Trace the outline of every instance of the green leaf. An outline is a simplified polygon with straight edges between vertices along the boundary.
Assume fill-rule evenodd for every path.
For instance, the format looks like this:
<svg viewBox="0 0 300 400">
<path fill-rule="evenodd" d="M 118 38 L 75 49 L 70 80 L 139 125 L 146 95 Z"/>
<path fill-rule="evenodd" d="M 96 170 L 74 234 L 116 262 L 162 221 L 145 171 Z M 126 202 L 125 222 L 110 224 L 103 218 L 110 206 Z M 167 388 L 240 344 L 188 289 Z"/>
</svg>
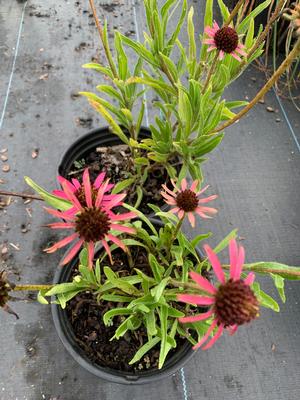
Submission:
<svg viewBox="0 0 300 400">
<path fill-rule="evenodd" d="M 153 336 L 157 334 L 156 323 L 156 316 L 154 310 L 150 310 L 150 312 L 149 313 L 145 315 L 145 319 L 147 331 L 147 333 L 149 336 Z"/>
<path fill-rule="evenodd" d="M 218 4 L 223 18 L 223 23 L 225 23 L 228 19 L 230 15 L 230 13 L 228 9 L 224 3 L 223 0 L 218 0 Z"/>
<path fill-rule="evenodd" d="M 254 282 L 252 286 L 253 289 L 255 294 L 257 297 L 260 303 L 263 307 L 269 308 L 277 312 L 281 311 L 280 310 L 280 308 L 277 302 L 270 296 L 260 289 L 260 286 L 258 282 Z"/>
<path fill-rule="evenodd" d="M 95 88 L 100 92 L 107 94 L 111 97 L 117 100 L 122 104 L 123 104 L 123 99 L 119 92 L 111 86 L 109 85 L 99 85 Z"/>
<path fill-rule="evenodd" d="M 79 288 L 77 284 L 72 282 L 67 282 L 69 283 L 65 283 L 57 284 L 44 294 L 47 296 L 51 296 L 59 294 L 61 294 L 74 291 L 79 290 Z M 86 286 L 87 285 L 83 286 L 86 287 Z"/>
<path fill-rule="evenodd" d="M 150 229 L 154 235 L 157 235 L 157 232 L 154 226 L 150 220 L 141 212 L 135 208 L 127 204 L 123 204 L 123 207 L 131 211 L 133 211 L 137 213 L 138 218 L 144 222 Z"/>
<path fill-rule="evenodd" d="M 267 0 L 257 6 L 239 25 L 237 28 L 237 32 L 240 34 L 244 34 L 246 33 L 250 23 L 251 19 L 253 19 L 257 16 L 265 9 L 269 6 L 272 0 Z"/>
<path fill-rule="evenodd" d="M 163 293 L 165 288 L 168 284 L 169 282 L 169 278 L 164 278 L 157 286 L 151 289 L 151 293 L 153 297 L 154 295 L 154 299 L 157 303 L 159 301 Z"/>
<path fill-rule="evenodd" d="M 284 288 L 284 278 L 281 277 L 281 276 L 274 274 L 270 274 L 278 291 L 280 297 L 283 303 L 287 302 L 286 301 L 286 298 Z"/>
<path fill-rule="evenodd" d="M 156 337 L 150 340 L 140 348 L 132 359 L 129 363 L 129 365 L 131 365 L 137 362 L 147 353 L 155 346 L 159 343 L 161 339 L 158 337 Z"/>
<path fill-rule="evenodd" d="M 148 257 L 149 263 L 152 270 L 153 275 L 156 281 L 159 282 L 161 281 L 164 271 L 164 268 L 159 264 L 154 255 L 150 253 Z"/>
<path fill-rule="evenodd" d="M 167 344 L 167 335 L 168 315 L 168 307 L 166 306 L 161 306 L 159 309 L 160 326 L 161 332 L 161 345 L 159 359 L 159 364 L 158 369 L 162 369 L 168 351 Z"/>
<path fill-rule="evenodd" d="M 112 191 L 113 194 L 117 194 L 121 192 L 131 185 L 135 182 L 135 178 L 130 178 L 119 182 L 115 185 Z"/>
<path fill-rule="evenodd" d="M 133 311 L 128 309 L 129 308 L 115 308 L 106 312 L 103 317 L 103 321 L 106 326 L 110 324 L 113 318 L 116 316 L 130 315 L 133 314 Z"/>
<path fill-rule="evenodd" d="M 206 234 L 201 234 L 196 236 L 195 238 L 191 240 L 191 245 L 194 247 L 196 247 L 200 241 L 207 239 L 210 237 L 211 237 L 212 233 L 210 232 Z"/>
<path fill-rule="evenodd" d="M 265 275 L 275 274 L 280 276 L 283 278 L 291 280 L 300 280 L 300 267 L 289 266 L 287 265 L 275 262 L 256 262 L 258 263 L 244 264 L 243 270 L 246 271 L 251 271 Z"/>
<path fill-rule="evenodd" d="M 193 21 L 194 9 L 192 6 L 188 14 L 188 27 L 189 47 L 189 57 L 190 61 L 194 60 L 196 57 L 196 48 L 195 35 L 195 31 Z"/>
<path fill-rule="evenodd" d="M 225 103 L 225 106 L 230 109 L 233 109 L 246 106 L 250 103 L 246 101 L 229 101 Z"/>
<path fill-rule="evenodd" d="M 126 302 L 130 302 L 135 299 L 134 298 L 134 297 L 125 296 L 121 295 L 108 294 L 104 294 L 102 295 L 101 296 L 101 300 L 103 300 L 111 302 L 120 302 L 124 303 Z"/>
<path fill-rule="evenodd" d="M 237 235 L 237 229 L 235 229 L 229 233 L 214 249 L 214 252 L 217 253 L 221 252 L 224 248 L 228 247 L 229 243 L 231 239 L 235 239 Z"/>
<path fill-rule="evenodd" d="M 94 63 L 88 63 L 86 64 L 85 64 L 81 67 L 88 69 L 92 69 L 97 71 L 107 76 L 113 80 L 114 78 L 114 76 L 110 69 L 111 68 L 101 66 L 100 64 Z"/>
<path fill-rule="evenodd" d="M 177 93 L 175 89 L 170 85 L 161 80 L 156 79 L 152 78 L 132 77 L 126 81 L 126 85 L 130 85 L 134 83 L 139 83 L 144 85 L 149 86 L 155 89 L 159 89 L 159 90 L 168 92 L 175 96 L 177 95 Z"/>
<path fill-rule="evenodd" d="M 150 51 L 142 44 L 136 42 L 122 34 L 120 34 L 120 37 L 123 42 L 128 46 L 132 48 L 137 54 L 149 63 L 155 67 L 159 67 L 159 65 L 157 61 Z"/>
<path fill-rule="evenodd" d="M 49 303 L 45 297 L 44 297 L 47 292 L 47 290 L 40 290 L 37 295 L 37 300 L 39 303 L 44 305 L 49 304 Z"/>
<path fill-rule="evenodd" d="M 68 210 L 72 207 L 72 203 L 66 200 L 62 199 L 59 198 L 51 194 L 38 185 L 30 178 L 26 176 L 24 178 L 25 182 L 41 196 L 46 203 L 55 208 L 59 210 L 64 211 Z"/>
</svg>

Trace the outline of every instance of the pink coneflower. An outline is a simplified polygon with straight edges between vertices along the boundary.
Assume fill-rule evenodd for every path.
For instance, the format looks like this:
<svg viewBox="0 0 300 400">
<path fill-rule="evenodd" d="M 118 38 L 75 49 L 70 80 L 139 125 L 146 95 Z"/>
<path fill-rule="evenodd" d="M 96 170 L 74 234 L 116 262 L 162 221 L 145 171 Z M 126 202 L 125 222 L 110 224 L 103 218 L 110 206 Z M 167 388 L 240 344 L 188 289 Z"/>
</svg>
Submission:
<svg viewBox="0 0 300 400">
<path fill-rule="evenodd" d="M 200 217 L 205 218 L 212 218 L 208 214 L 214 215 L 218 211 L 214 208 L 208 207 L 201 205 L 211 201 L 217 198 L 217 195 L 213 195 L 205 198 L 200 199 L 198 198 L 209 186 L 204 187 L 201 191 L 197 191 L 197 187 L 200 181 L 196 180 L 192 183 L 190 188 L 187 187 L 187 182 L 185 178 L 181 181 L 181 190 L 177 188 L 175 183 L 172 179 L 171 181 L 174 187 L 173 192 L 165 185 L 161 185 L 165 191 L 160 192 L 164 198 L 166 203 L 174 207 L 169 211 L 173 213 L 178 213 L 178 218 L 183 219 L 186 213 L 193 228 L 195 225 L 195 218 L 193 213 L 197 213 Z"/>
<path fill-rule="evenodd" d="M 122 201 L 127 194 L 114 194 L 105 195 L 107 189 L 110 185 L 108 180 L 104 181 L 105 176 L 99 177 L 97 192 L 96 196 L 93 196 L 93 189 L 91 185 L 88 169 L 85 169 L 83 176 L 84 204 L 82 204 L 70 186 L 70 182 L 65 180 L 61 180 L 63 191 L 66 199 L 72 203 L 72 208 L 64 212 L 47 208 L 46 211 L 55 216 L 64 220 L 66 222 L 59 222 L 47 225 L 53 229 L 72 229 L 74 232 L 44 251 L 52 253 L 74 241 L 76 242 L 60 265 L 66 265 L 78 252 L 82 247 L 86 244 L 88 250 L 89 266 L 92 267 L 96 242 L 101 242 L 104 248 L 112 261 L 110 249 L 107 242 L 110 241 L 114 243 L 125 251 L 127 250 L 125 244 L 116 236 L 111 233 L 111 231 L 117 231 L 131 234 L 136 232 L 134 228 L 118 224 L 123 221 L 136 217 L 136 213 L 131 212 L 120 214 L 114 214 L 112 209 L 117 206 L 122 205 Z"/>
<path fill-rule="evenodd" d="M 211 51 L 215 49 L 219 50 L 219 59 L 223 59 L 225 54 L 226 53 L 231 55 L 240 62 L 241 60 L 240 55 L 246 56 L 247 55 L 244 50 L 245 46 L 241 43 L 239 43 L 239 38 L 237 33 L 234 28 L 227 26 L 220 28 L 218 24 L 214 21 L 213 27 L 205 26 L 204 32 L 210 37 L 203 40 L 203 43 L 210 45 L 207 51 Z"/>
<path fill-rule="evenodd" d="M 197 345 L 194 346 L 194 349 L 201 347 L 208 339 L 216 327 L 218 329 L 212 339 L 203 347 L 203 350 L 210 348 L 219 338 L 222 334 L 223 330 L 227 328 L 231 334 L 235 333 L 239 325 L 250 322 L 258 316 L 259 304 L 255 295 L 250 286 L 256 277 L 252 271 L 245 279 L 241 279 L 241 274 L 245 256 L 244 249 L 241 245 L 238 249 L 237 241 L 231 240 L 229 244 L 230 266 L 229 279 L 226 279 L 223 269 L 216 255 L 208 245 L 204 246 L 205 251 L 220 284 L 217 288 L 210 283 L 207 279 L 195 272 L 191 272 L 190 276 L 197 284 L 201 290 L 207 292 L 208 296 L 183 294 L 178 296 L 178 300 L 191 304 L 196 304 L 202 306 L 211 306 L 210 310 L 202 314 L 180 318 L 179 321 L 183 323 L 191 323 L 207 319 L 213 317 L 213 321 L 207 332 Z"/>
</svg>

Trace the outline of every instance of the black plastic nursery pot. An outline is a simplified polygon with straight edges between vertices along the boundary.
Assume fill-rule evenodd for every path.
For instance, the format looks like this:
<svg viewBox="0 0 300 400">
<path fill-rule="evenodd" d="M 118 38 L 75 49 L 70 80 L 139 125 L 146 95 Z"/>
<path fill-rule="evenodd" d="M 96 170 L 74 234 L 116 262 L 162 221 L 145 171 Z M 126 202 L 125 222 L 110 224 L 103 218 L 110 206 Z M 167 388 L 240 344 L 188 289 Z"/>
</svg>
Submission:
<svg viewBox="0 0 300 400">
<path fill-rule="evenodd" d="M 53 320 L 59 337 L 65 348 L 74 359 L 86 370 L 98 377 L 114 383 L 129 385 L 139 385 L 154 382 L 168 377 L 174 374 L 181 368 L 193 357 L 196 352 L 192 348 L 191 344 L 187 341 L 171 355 L 167 359 L 164 366 L 161 370 L 153 369 L 147 371 L 131 372 L 125 372 L 104 367 L 92 362 L 82 348 L 78 344 L 72 327 L 67 314 L 67 311 L 56 304 L 51 304 Z M 74 258 L 66 267 L 58 267 L 54 279 L 54 284 L 68 282 L 71 280 L 74 268 L 78 263 L 78 258 Z"/>
<path fill-rule="evenodd" d="M 98 148 L 117 146 L 124 144 L 118 137 L 110 131 L 109 127 L 103 127 L 92 130 L 75 141 L 65 152 L 60 162 L 57 173 L 67 179 L 70 179 L 70 172 L 75 162 L 86 158 Z M 151 137 L 151 133 L 149 129 L 145 127 L 142 127 L 139 134 L 139 139 L 145 139 Z M 167 211 L 169 207 L 164 203 L 162 198 L 162 202 L 158 205 L 163 211 Z M 151 216 L 155 216 L 150 208 L 144 213 Z M 157 187 L 157 191 L 161 191 L 161 187 Z M 125 129 L 123 133 L 126 133 Z"/>
</svg>

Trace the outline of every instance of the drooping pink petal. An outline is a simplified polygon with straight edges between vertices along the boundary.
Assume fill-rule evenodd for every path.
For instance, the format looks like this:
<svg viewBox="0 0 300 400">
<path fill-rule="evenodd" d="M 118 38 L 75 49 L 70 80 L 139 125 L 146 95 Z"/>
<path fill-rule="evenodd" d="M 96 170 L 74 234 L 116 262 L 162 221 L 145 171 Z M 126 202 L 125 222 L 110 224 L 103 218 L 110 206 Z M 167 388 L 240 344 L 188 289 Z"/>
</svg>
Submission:
<svg viewBox="0 0 300 400">
<path fill-rule="evenodd" d="M 183 210 L 180 209 L 178 213 L 178 215 L 179 219 L 183 219 L 185 214 Z"/>
<path fill-rule="evenodd" d="M 210 48 L 207 49 L 207 52 L 210 52 L 216 49 L 217 47 L 212 45 L 208 47 Z"/>
<path fill-rule="evenodd" d="M 171 209 L 170 208 L 169 212 L 174 213 L 174 214 L 179 212 L 180 208 L 179 210 L 179 207 L 175 207 Z"/>
<path fill-rule="evenodd" d="M 247 56 L 246 50 L 245 52 L 243 49 L 244 48 L 241 48 L 240 44 L 236 49 L 235 51 L 243 56 Z"/>
<path fill-rule="evenodd" d="M 209 245 L 204 245 L 204 248 L 217 278 L 222 284 L 225 284 L 225 275 L 220 262 L 218 258 Z"/>
<path fill-rule="evenodd" d="M 233 57 L 240 62 L 243 61 L 241 59 L 236 53 L 232 52 L 230 53 L 232 57 Z"/>
<path fill-rule="evenodd" d="M 75 257 L 82 246 L 83 244 L 83 240 L 79 240 L 70 250 L 66 256 L 62 261 L 60 265 L 62 265 L 62 266 L 67 264 Z"/>
<path fill-rule="evenodd" d="M 216 333 L 213 337 L 202 349 L 203 350 L 207 350 L 213 346 L 218 339 L 219 339 L 223 332 L 224 328 L 224 326 L 222 325 L 220 325 Z"/>
<path fill-rule="evenodd" d="M 219 55 L 219 59 L 222 60 L 223 60 L 225 54 L 223 50 L 220 50 Z"/>
<path fill-rule="evenodd" d="M 73 221 L 74 219 L 74 215 L 65 212 L 61 212 L 57 210 L 44 207 L 45 210 L 50 214 L 61 219 L 67 220 L 69 221 Z"/>
<path fill-rule="evenodd" d="M 175 192 L 170 190 L 164 183 L 162 186 L 165 191 L 171 196 L 174 197 L 176 196 Z"/>
<path fill-rule="evenodd" d="M 200 212 L 208 213 L 213 215 L 217 213 L 218 211 L 217 209 L 210 207 L 198 206 L 200 207 L 196 207 L 198 208 L 202 211 Z"/>
<path fill-rule="evenodd" d="M 237 243 L 235 239 L 231 239 L 229 243 L 229 248 L 230 266 L 230 277 L 231 279 L 235 279 L 236 272 L 236 268 L 238 253 L 238 248 Z"/>
<path fill-rule="evenodd" d="M 110 227 L 112 230 L 116 230 L 118 231 L 127 233 L 131 234 L 135 234 L 136 233 L 136 229 L 122 225 L 116 224 L 111 224 Z"/>
<path fill-rule="evenodd" d="M 109 180 L 107 180 L 103 185 L 102 184 L 98 190 L 97 196 L 95 204 L 95 207 L 99 207 L 101 205 L 103 198 L 104 194 L 109 183 Z"/>
<path fill-rule="evenodd" d="M 47 225 L 47 227 L 54 229 L 74 229 L 75 227 L 75 223 L 58 222 L 54 223 L 52 223 Z"/>
<path fill-rule="evenodd" d="M 195 194 L 198 196 L 205 192 L 209 187 L 209 185 L 207 185 Z"/>
<path fill-rule="evenodd" d="M 179 191 L 178 186 L 177 188 L 177 184 L 174 179 L 171 179 L 171 182 L 174 188 L 173 192 L 177 193 L 175 192 Z"/>
<path fill-rule="evenodd" d="M 167 194 L 163 192 L 161 192 L 161 195 L 167 200 L 168 204 L 172 205 L 176 205 L 176 200 L 174 198 Z"/>
<path fill-rule="evenodd" d="M 105 178 L 105 174 L 106 175 L 103 171 L 102 173 L 100 173 L 94 182 L 94 186 L 96 189 L 100 189 L 99 188 L 103 182 Z"/>
<path fill-rule="evenodd" d="M 79 237 L 79 234 L 77 233 L 73 233 L 72 235 L 68 236 L 65 238 L 56 243 L 52 246 L 46 249 L 43 250 L 48 253 L 53 253 L 57 250 L 65 246 L 70 243 L 74 240 Z"/>
<path fill-rule="evenodd" d="M 229 333 L 231 336 L 235 334 L 238 329 L 238 325 L 236 324 L 228 328 L 229 332 Z"/>
<path fill-rule="evenodd" d="M 204 336 L 202 338 L 193 348 L 195 350 L 202 346 L 210 336 L 211 332 L 214 330 L 217 325 L 217 320 L 214 320 Z"/>
<path fill-rule="evenodd" d="M 126 212 L 128 213 L 118 214 L 112 214 L 110 217 L 111 220 L 114 221 L 122 221 L 132 219 L 137 217 L 137 213 L 135 212 Z"/>
<path fill-rule="evenodd" d="M 105 240 L 103 240 L 101 241 L 104 248 L 109 257 L 111 265 L 112 263 L 113 265 L 113 261 L 109 245 L 107 243 Z"/>
<path fill-rule="evenodd" d="M 116 204 L 120 203 L 126 196 L 126 193 L 121 193 L 123 194 L 116 194 L 113 199 L 112 199 L 104 205 L 106 206 L 104 207 L 111 208 L 112 208 L 116 206 Z"/>
<path fill-rule="evenodd" d="M 205 33 L 211 37 L 213 37 L 215 33 L 215 30 L 212 28 L 208 26 L 206 26 L 204 30 Z"/>
<path fill-rule="evenodd" d="M 177 297 L 179 301 L 180 301 L 191 304 L 204 305 L 210 305 L 214 304 L 215 300 L 213 297 L 202 296 L 198 295 L 186 294 L 179 294 Z"/>
<path fill-rule="evenodd" d="M 126 252 L 127 251 L 127 247 L 126 246 L 120 239 L 115 236 L 111 234 L 109 234 L 106 236 L 108 240 L 112 241 L 114 243 L 124 251 Z"/>
<path fill-rule="evenodd" d="M 213 218 L 209 216 L 202 212 L 200 207 L 197 207 L 195 211 L 200 217 L 201 215 L 201 218 L 205 219 L 209 219 Z"/>
<path fill-rule="evenodd" d="M 216 31 L 220 29 L 220 28 L 217 22 L 215 21 L 214 20 L 213 27 L 215 31 Z"/>
<path fill-rule="evenodd" d="M 67 185 L 72 192 L 75 193 L 76 189 L 76 187 L 69 181 L 63 177 L 62 176 L 58 176 L 57 179 L 61 186 L 63 186 L 63 184 Z"/>
<path fill-rule="evenodd" d="M 236 266 L 235 276 L 234 278 L 235 280 L 239 280 L 241 275 L 242 269 L 244 263 L 245 257 L 245 251 L 243 247 L 244 246 L 240 246 L 239 250 L 238 255 Z"/>
<path fill-rule="evenodd" d="M 244 283 L 250 286 L 251 285 L 252 285 L 255 279 L 255 274 L 254 272 L 250 272 L 246 278 L 245 277 Z"/>
<path fill-rule="evenodd" d="M 54 190 L 53 189 L 52 194 L 63 199 L 68 200 L 69 200 L 64 192 L 65 191 L 59 190 Z"/>
<path fill-rule="evenodd" d="M 182 191 L 186 190 L 187 188 L 187 182 L 186 178 L 183 178 L 181 182 L 181 187 Z"/>
<path fill-rule="evenodd" d="M 201 321 L 210 318 L 213 314 L 213 310 L 208 311 L 208 312 L 192 316 L 185 317 L 181 317 L 179 318 L 179 322 L 184 323 L 191 323 Z"/>
<path fill-rule="evenodd" d="M 87 167 L 84 171 L 83 176 L 83 182 L 85 197 L 86 203 L 89 208 L 91 208 L 93 204 L 92 203 L 92 193 L 90 180 L 89 171 Z"/>
<path fill-rule="evenodd" d="M 88 265 L 89 269 L 92 269 L 93 265 L 94 256 L 95 250 L 95 244 L 93 242 L 89 242 L 87 245 L 88 255 Z"/>
<path fill-rule="evenodd" d="M 188 212 L 187 215 L 191 225 L 194 229 L 195 226 L 195 218 L 192 212 Z"/>
<path fill-rule="evenodd" d="M 205 278 L 199 274 L 193 271 L 192 270 L 189 274 L 192 279 L 200 286 L 200 288 L 209 293 L 213 295 L 217 292 L 217 289 Z"/>
</svg>

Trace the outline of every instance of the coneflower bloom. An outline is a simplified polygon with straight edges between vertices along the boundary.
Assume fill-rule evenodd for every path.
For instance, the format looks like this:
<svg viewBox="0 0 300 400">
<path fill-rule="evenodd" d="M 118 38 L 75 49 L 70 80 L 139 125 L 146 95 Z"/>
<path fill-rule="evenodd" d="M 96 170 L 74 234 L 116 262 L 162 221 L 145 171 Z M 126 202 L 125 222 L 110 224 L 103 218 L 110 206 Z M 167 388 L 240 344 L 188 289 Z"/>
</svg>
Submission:
<svg viewBox="0 0 300 400">
<path fill-rule="evenodd" d="M 210 310 L 199 315 L 183 317 L 178 320 L 183 323 L 191 323 L 208 319 L 213 318 L 212 323 L 203 338 L 193 347 L 196 349 L 202 346 L 209 338 L 212 332 L 217 328 L 217 330 L 215 334 L 202 349 L 205 350 L 211 347 L 219 338 L 225 329 L 229 329 L 230 334 L 234 334 L 239 326 L 249 322 L 258 316 L 259 304 L 257 299 L 254 293 L 250 287 L 256 277 L 252 271 L 245 279 L 241 279 L 242 268 L 244 263 L 245 254 L 242 246 L 238 247 L 236 240 L 231 240 L 229 244 L 230 266 L 229 276 L 227 280 L 219 260 L 216 255 L 208 245 L 204 246 L 205 251 L 220 284 L 217 288 L 210 283 L 207 279 L 195 272 L 191 272 L 190 276 L 197 284 L 200 290 L 206 292 L 207 296 L 191 294 L 186 294 L 178 295 L 178 300 L 191 304 L 195 304 L 201 306 L 210 306 Z"/>
<path fill-rule="evenodd" d="M 204 32 L 210 37 L 203 40 L 203 44 L 209 44 L 208 51 L 216 50 L 215 49 L 219 50 L 219 59 L 223 59 L 225 54 L 229 54 L 239 61 L 241 61 L 240 55 L 245 56 L 247 55 L 244 50 L 245 46 L 239 42 L 239 37 L 237 33 L 234 28 L 227 26 L 220 28 L 218 24 L 214 20 L 213 27 L 205 26 Z"/>
<path fill-rule="evenodd" d="M 108 243 L 110 241 L 114 243 L 125 251 L 127 250 L 125 244 L 116 236 L 111 231 L 117 231 L 132 234 L 136 232 L 134 228 L 119 224 L 119 222 L 129 220 L 136 217 L 136 213 L 130 212 L 119 214 L 115 214 L 112 209 L 123 204 L 122 200 L 126 197 L 126 193 L 120 194 L 113 194 L 105 195 L 107 189 L 110 185 L 108 180 L 104 181 L 104 175 L 99 179 L 100 183 L 98 186 L 96 195 L 93 195 L 94 192 L 90 180 L 88 169 L 85 169 L 83 176 L 83 195 L 81 201 L 71 187 L 69 182 L 61 179 L 61 183 L 65 198 L 71 202 L 72 206 L 69 210 L 63 212 L 53 209 L 45 208 L 48 213 L 64 220 L 64 222 L 53 223 L 48 225 L 51 229 L 69 229 L 74 230 L 72 234 L 66 237 L 49 248 L 45 249 L 46 252 L 51 253 L 75 241 L 75 243 L 61 263 L 61 265 L 67 264 L 78 252 L 85 244 L 87 246 L 89 263 L 89 267 L 92 267 L 96 242 L 101 242 L 104 248 L 112 261 L 110 249 Z"/>
<path fill-rule="evenodd" d="M 208 197 L 200 199 L 199 197 L 202 193 L 206 191 L 209 186 L 204 187 L 201 191 L 197 191 L 199 181 L 195 180 L 192 184 L 190 188 L 188 188 L 187 181 L 185 178 L 181 181 L 181 190 L 177 187 L 175 182 L 172 179 L 171 181 L 174 187 L 173 191 L 169 189 L 166 185 L 162 185 L 163 189 L 165 189 L 161 193 L 164 198 L 166 203 L 174 207 L 169 212 L 176 213 L 180 219 L 184 218 L 186 213 L 192 227 L 196 226 L 195 225 L 195 220 L 194 213 L 197 213 L 200 217 L 205 218 L 211 218 L 208 214 L 214 215 L 218 211 L 214 208 L 208 207 L 201 205 L 207 203 L 217 198 L 217 195 L 212 195 Z"/>
</svg>

